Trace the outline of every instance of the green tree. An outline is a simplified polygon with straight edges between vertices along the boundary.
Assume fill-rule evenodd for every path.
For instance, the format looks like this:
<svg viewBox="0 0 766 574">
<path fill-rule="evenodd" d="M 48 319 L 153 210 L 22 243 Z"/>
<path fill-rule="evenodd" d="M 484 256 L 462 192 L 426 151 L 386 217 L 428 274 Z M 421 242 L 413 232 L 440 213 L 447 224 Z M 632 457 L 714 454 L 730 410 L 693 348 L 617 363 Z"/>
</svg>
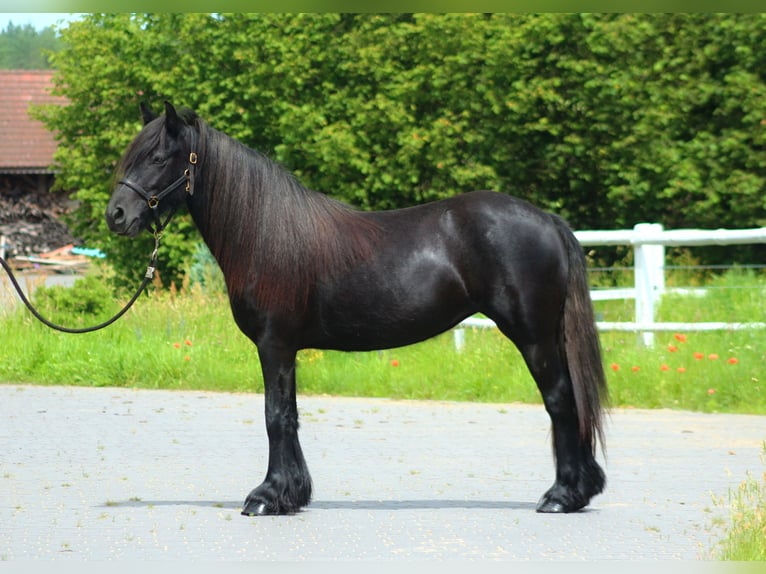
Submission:
<svg viewBox="0 0 766 574">
<path fill-rule="evenodd" d="M 72 104 L 42 113 L 48 125 L 61 135 L 59 185 L 76 191 L 82 205 L 73 218 L 77 233 L 106 250 L 123 273 L 136 269 L 137 243 L 109 235 L 102 217 L 116 160 L 140 128 L 137 106 L 142 99 L 157 105 L 164 99 L 193 108 L 213 126 L 284 163 L 308 186 L 366 209 L 401 207 L 483 187 L 512 193 L 565 216 L 575 228 L 627 227 L 641 221 L 658 221 L 668 226 L 744 227 L 766 224 L 766 55 L 766 17 L 762 15 L 709 14 L 382 14 L 120 14 L 89 16 L 62 31 L 63 49 L 53 57 L 58 93 L 67 96 Z M 198 240 L 188 219 L 181 218 L 166 237 L 164 279 L 179 279 Z"/>
<path fill-rule="evenodd" d="M 766 18 L 762 15 L 709 15 L 695 14 L 632 18 L 649 31 L 635 54 L 637 72 L 630 96 L 637 101 L 635 126 L 627 143 L 638 153 L 634 161 L 622 163 L 624 183 L 611 189 L 607 199 L 643 217 L 661 221 L 668 226 L 736 227 L 766 224 L 766 205 L 764 201 L 766 176 L 766 62 L 759 47 L 766 39 Z"/>
<path fill-rule="evenodd" d="M 0 69 L 50 69 L 49 54 L 58 49 L 59 45 L 54 27 L 48 27 L 38 32 L 34 27 L 28 24 L 24 26 L 16 26 L 10 21 L 5 30 L 0 31 Z"/>
<path fill-rule="evenodd" d="M 154 102 L 173 95 L 161 89 L 185 46 L 173 38 L 174 27 L 188 16 L 168 14 L 158 16 L 106 15 L 94 14 L 72 24 L 61 33 L 64 49 L 51 58 L 57 71 L 54 93 L 67 96 L 70 104 L 62 107 L 47 107 L 39 110 L 39 116 L 59 135 L 60 144 L 55 157 L 61 171 L 55 180 L 58 187 L 74 191 L 81 205 L 72 215 L 70 223 L 77 234 L 90 244 L 99 247 L 109 254 L 121 280 L 134 282 L 142 275 L 154 241 L 148 235 L 133 241 L 116 237 L 108 231 L 103 213 L 114 183 L 114 171 L 121 154 L 140 129 L 141 124 L 138 106 L 140 101 Z M 157 271 L 165 282 L 181 280 L 186 261 L 194 251 L 192 225 L 188 218 L 176 218 L 173 225 L 175 233 L 168 233 L 163 240 L 163 254 Z"/>
</svg>

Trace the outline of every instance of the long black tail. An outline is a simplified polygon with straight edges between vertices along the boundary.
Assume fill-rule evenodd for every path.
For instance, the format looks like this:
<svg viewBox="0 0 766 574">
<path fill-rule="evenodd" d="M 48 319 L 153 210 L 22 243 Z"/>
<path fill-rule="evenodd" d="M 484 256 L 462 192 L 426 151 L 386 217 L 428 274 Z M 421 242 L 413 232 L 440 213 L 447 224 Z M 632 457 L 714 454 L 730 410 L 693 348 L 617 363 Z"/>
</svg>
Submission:
<svg viewBox="0 0 766 574">
<path fill-rule="evenodd" d="M 579 423 L 580 438 L 583 444 L 589 444 L 594 455 L 597 443 L 605 450 L 603 419 L 603 411 L 608 395 L 599 339 L 587 280 L 585 259 L 581 246 L 567 224 L 559 217 L 553 216 L 560 235 L 565 244 L 569 261 L 569 277 L 563 317 L 563 341 L 569 372 L 573 387 Z"/>
</svg>

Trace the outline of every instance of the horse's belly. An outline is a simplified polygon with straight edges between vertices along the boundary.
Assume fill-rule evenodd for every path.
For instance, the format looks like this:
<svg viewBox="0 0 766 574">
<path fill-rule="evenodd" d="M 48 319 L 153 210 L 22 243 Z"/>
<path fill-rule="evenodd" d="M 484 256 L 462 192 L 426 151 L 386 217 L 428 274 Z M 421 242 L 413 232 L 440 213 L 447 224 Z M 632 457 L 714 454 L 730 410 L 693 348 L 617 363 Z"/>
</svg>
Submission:
<svg viewBox="0 0 766 574">
<path fill-rule="evenodd" d="M 346 320 L 324 327 L 306 347 L 350 351 L 367 351 L 404 346 L 422 341 L 444 332 L 471 313 L 464 313 L 459 315 L 436 315 L 426 318 L 422 317 L 396 318 L 382 318 L 367 316 L 364 313 L 352 320 Z"/>
<path fill-rule="evenodd" d="M 320 305 L 315 327 L 312 331 L 315 339 L 310 346 L 343 350 L 371 350 L 408 345 L 434 336 L 452 327 L 461 320 L 476 311 L 468 297 L 463 282 L 455 272 L 443 266 L 431 265 L 422 265 L 420 270 L 406 274 L 371 276 L 362 280 L 353 279 L 348 283 L 326 294 Z"/>
</svg>

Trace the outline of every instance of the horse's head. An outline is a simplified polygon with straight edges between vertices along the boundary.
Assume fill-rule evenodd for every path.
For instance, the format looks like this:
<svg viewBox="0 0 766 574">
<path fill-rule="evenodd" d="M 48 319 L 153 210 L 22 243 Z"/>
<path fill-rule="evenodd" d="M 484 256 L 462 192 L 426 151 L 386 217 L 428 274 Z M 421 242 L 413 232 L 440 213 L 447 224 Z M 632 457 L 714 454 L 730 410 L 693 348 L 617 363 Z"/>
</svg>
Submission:
<svg viewBox="0 0 766 574">
<path fill-rule="evenodd" d="M 152 223 L 157 231 L 164 226 L 161 219 L 163 215 L 171 216 L 194 190 L 194 172 L 197 161 L 197 132 L 193 124 L 193 112 L 189 112 L 189 118 L 181 117 L 170 103 L 165 102 L 165 114 L 158 117 L 142 103 L 141 108 L 144 126 L 125 152 L 117 172 L 119 180 L 106 209 L 106 219 L 110 230 L 121 235 L 134 236 L 144 229 L 151 229 Z"/>
</svg>

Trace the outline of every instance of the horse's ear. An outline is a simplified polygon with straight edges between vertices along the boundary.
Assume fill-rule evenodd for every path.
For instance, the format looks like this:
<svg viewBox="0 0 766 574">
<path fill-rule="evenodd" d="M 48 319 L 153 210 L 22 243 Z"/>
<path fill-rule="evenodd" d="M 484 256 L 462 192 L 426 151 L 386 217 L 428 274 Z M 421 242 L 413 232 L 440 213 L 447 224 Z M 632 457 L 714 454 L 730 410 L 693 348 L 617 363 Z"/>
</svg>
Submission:
<svg viewBox="0 0 766 574">
<path fill-rule="evenodd" d="M 157 116 L 149 107 L 145 102 L 140 102 L 140 108 L 144 124 L 145 125 L 147 124 L 157 117 Z"/>
<path fill-rule="evenodd" d="M 183 126 L 183 121 L 179 117 L 175 109 L 169 101 L 165 101 L 165 119 L 166 129 L 171 136 L 177 136 L 180 132 Z"/>
</svg>

